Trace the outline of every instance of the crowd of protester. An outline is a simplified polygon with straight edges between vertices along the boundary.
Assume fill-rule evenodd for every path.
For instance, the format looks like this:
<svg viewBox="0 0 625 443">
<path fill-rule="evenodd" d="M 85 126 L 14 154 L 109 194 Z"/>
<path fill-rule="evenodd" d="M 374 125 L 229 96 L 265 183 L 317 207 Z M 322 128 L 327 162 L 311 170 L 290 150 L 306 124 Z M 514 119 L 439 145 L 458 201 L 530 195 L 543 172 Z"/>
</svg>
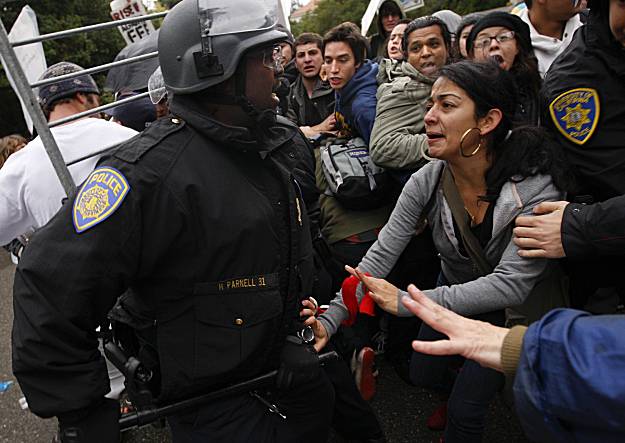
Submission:
<svg viewBox="0 0 625 443">
<path fill-rule="evenodd" d="M 473 359 L 468 350 L 437 352 L 423 344 L 412 346 L 412 339 L 431 342 L 462 334 L 432 317 L 436 303 L 455 313 L 502 328 L 536 321 L 553 308 L 570 307 L 596 314 L 614 314 L 625 298 L 622 276 L 623 250 L 606 244 L 625 237 L 622 202 L 625 189 L 625 4 L 620 0 L 569 1 L 530 0 L 514 14 L 500 11 L 459 16 L 450 10 L 409 20 L 398 1 L 384 0 L 377 11 L 377 33 L 367 40 L 353 23 L 339 23 L 323 36 L 310 32 L 286 38 L 277 54 L 283 70 L 274 87 L 278 114 L 299 127 L 315 160 L 316 194 L 307 201 L 316 266 L 315 300 L 322 309 L 310 321 L 319 344 L 337 351 L 349 364 L 354 377 L 337 365 L 326 368 L 336 393 L 333 427 L 348 441 L 384 441 L 384 432 L 368 402 L 376 393 L 375 354 L 384 354 L 406 383 L 435 390 L 443 401 L 426 423 L 431 429 L 444 431 L 442 442 L 481 442 L 489 405 L 505 381 L 500 365 Z M 60 208 L 64 194 L 37 136 L 32 142 L 14 134 L 0 139 L 0 245 L 44 226 Z M 93 152 L 94 156 L 69 168 L 78 186 L 95 166 L 100 149 L 128 139 L 168 113 L 168 97 L 159 68 L 149 80 L 150 99 L 133 100 L 107 111 L 111 121 L 87 118 L 51 129 L 67 162 Z M 324 168 L 334 149 L 353 143 L 365 153 L 365 177 L 375 177 L 367 205 L 340 198 Z M 37 93 L 49 122 L 98 106 L 99 89 L 87 74 L 80 83 L 64 82 L 57 88 L 42 87 Z M 566 435 L 605 435 L 605 441 L 624 436 L 609 422 L 578 424 L 579 411 L 569 412 L 562 425 L 529 431 L 534 439 L 566 439 Z M 48 69 L 42 78 L 83 69 L 65 62 Z M 540 413 L 520 411 L 526 431 Z M 532 400 L 520 395 L 519 407 L 537 407 Z M 125 91 L 118 101 L 145 91 Z M 594 395 L 580 388 L 579 395 Z"/>
</svg>

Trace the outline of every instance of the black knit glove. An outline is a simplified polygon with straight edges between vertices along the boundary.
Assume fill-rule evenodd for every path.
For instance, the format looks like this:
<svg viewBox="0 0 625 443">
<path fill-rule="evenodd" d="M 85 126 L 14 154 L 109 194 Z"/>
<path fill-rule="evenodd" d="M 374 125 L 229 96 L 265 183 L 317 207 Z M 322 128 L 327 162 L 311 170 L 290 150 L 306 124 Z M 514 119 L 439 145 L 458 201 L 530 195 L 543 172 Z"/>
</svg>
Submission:
<svg viewBox="0 0 625 443">
<path fill-rule="evenodd" d="M 318 355 L 311 343 L 305 343 L 301 338 L 294 336 L 288 336 L 281 354 L 281 362 L 276 379 L 276 386 L 281 390 L 286 390 L 302 384 L 314 379 L 319 376 L 320 368 Z"/>
</svg>

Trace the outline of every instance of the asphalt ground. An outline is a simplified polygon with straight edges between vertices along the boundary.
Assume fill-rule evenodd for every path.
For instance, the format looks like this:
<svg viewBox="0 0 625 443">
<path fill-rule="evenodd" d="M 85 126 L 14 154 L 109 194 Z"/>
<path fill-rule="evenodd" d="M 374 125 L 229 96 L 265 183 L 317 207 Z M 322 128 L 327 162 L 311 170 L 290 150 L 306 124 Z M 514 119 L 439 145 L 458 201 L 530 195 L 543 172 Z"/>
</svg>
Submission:
<svg viewBox="0 0 625 443">
<path fill-rule="evenodd" d="M 56 429 L 56 419 L 43 420 L 19 407 L 18 401 L 22 394 L 11 372 L 11 351 L 10 342 L 12 318 L 12 287 L 14 268 L 7 253 L 1 249 L 0 254 L 0 383 L 10 380 L 14 382 L 4 393 L 0 393 L 0 443 L 50 443 Z M 389 443 L 412 442 L 438 442 L 442 433 L 428 430 L 425 424 L 426 419 L 439 404 L 438 398 L 428 391 L 410 386 L 403 382 L 380 355 L 377 360 L 380 374 L 378 378 L 378 391 L 372 402 L 385 431 Z M 487 427 L 483 442 L 494 443 L 523 443 L 529 441 L 524 437 L 518 422 L 510 408 L 504 400 L 503 395 L 499 395 L 491 407 L 487 420 Z M 160 443 L 171 442 L 167 429 L 157 429 L 150 426 L 126 432 L 123 438 L 124 443 Z M 332 437 L 331 442 L 340 442 L 339 437 Z"/>
</svg>

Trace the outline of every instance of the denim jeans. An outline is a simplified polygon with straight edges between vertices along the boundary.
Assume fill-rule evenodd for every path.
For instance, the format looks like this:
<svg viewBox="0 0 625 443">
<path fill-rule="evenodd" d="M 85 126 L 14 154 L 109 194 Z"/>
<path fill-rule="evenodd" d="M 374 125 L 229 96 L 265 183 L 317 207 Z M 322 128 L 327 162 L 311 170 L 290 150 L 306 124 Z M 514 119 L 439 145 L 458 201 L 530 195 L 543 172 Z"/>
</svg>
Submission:
<svg viewBox="0 0 625 443">
<path fill-rule="evenodd" d="M 464 442 L 463 443 L 481 442 L 485 424 L 485 419 L 491 402 L 497 393 L 504 385 L 504 376 L 497 371 L 483 367 L 471 360 L 467 360 L 457 356 L 434 356 L 413 352 L 410 367 L 410 378 L 415 385 L 436 390 L 449 396 L 447 413 L 448 417 L 444 438 L 446 443 Z M 423 323 L 418 335 L 418 340 L 433 341 L 449 338 Z M 504 311 L 496 311 L 471 317 L 500 326 L 504 325 L 505 317 Z"/>
</svg>

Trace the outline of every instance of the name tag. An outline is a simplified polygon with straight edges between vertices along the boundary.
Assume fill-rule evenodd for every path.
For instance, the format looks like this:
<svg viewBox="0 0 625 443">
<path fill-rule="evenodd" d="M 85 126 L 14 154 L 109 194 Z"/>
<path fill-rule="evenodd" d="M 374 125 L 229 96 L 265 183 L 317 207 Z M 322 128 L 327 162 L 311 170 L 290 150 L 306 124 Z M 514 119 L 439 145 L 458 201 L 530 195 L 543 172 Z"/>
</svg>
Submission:
<svg viewBox="0 0 625 443">
<path fill-rule="evenodd" d="M 227 279 L 216 282 L 199 283 L 195 285 L 195 293 L 222 294 L 237 292 L 248 292 L 261 291 L 269 289 L 277 289 L 279 286 L 279 273 L 272 273 L 270 274 L 262 274 L 249 276 L 245 276 Z"/>
</svg>

